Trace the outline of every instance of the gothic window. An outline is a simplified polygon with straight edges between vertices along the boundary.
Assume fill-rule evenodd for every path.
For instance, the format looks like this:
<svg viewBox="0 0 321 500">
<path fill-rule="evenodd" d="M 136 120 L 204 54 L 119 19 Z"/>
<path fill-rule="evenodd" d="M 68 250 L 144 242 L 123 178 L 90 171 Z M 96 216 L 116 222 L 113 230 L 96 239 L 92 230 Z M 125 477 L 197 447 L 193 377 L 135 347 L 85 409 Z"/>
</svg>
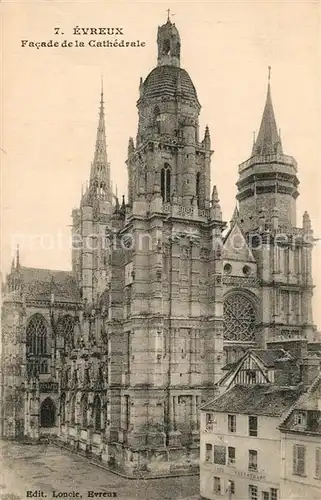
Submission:
<svg viewBox="0 0 321 500">
<path fill-rule="evenodd" d="M 201 175 L 199 171 L 196 175 L 196 192 L 197 206 L 200 207 L 200 185 Z"/>
<path fill-rule="evenodd" d="M 54 427 L 55 423 L 55 418 L 56 410 L 55 405 L 51 398 L 47 397 L 42 403 L 40 409 L 40 426 L 43 427 Z"/>
<path fill-rule="evenodd" d="M 69 315 L 65 315 L 64 317 L 59 320 L 58 327 L 58 331 L 62 336 L 64 341 L 64 345 L 66 350 L 75 348 L 74 347 L 74 321 L 73 317 Z"/>
<path fill-rule="evenodd" d="M 101 430 L 101 412 L 102 414 L 101 402 L 100 398 L 97 394 L 94 398 L 93 405 L 93 418 L 94 430 L 97 432 Z"/>
<path fill-rule="evenodd" d="M 88 424 L 87 414 L 88 406 L 88 397 L 85 393 L 82 398 L 80 404 L 81 426 L 82 425 L 83 428 L 87 428 Z"/>
<path fill-rule="evenodd" d="M 161 171 L 161 194 L 163 201 L 163 202 L 168 203 L 170 202 L 171 180 L 171 175 L 170 166 L 167 164 L 165 164 Z"/>
<path fill-rule="evenodd" d="M 41 355 L 47 353 L 47 325 L 45 320 L 43 316 L 37 313 L 31 317 L 31 318 L 28 324 L 26 332 L 26 342 L 27 354 Z"/>
<path fill-rule="evenodd" d="M 253 341 L 255 334 L 255 326 L 256 318 L 255 309 L 251 301 L 246 297 L 244 295 L 236 293 L 227 297 L 224 302 L 224 340 L 245 341 Z"/>
</svg>

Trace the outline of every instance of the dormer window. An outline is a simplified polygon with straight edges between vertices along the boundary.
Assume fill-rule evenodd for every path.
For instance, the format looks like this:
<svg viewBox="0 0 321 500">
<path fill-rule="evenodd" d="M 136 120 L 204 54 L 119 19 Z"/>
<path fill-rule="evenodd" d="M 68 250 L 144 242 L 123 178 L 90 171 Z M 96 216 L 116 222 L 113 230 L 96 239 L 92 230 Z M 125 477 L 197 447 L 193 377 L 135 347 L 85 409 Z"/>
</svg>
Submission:
<svg viewBox="0 0 321 500">
<path fill-rule="evenodd" d="M 304 411 L 297 411 L 294 415 L 294 421 L 295 425 L 305 426 L 307 421 L 306 412 Z"/>
</svg>

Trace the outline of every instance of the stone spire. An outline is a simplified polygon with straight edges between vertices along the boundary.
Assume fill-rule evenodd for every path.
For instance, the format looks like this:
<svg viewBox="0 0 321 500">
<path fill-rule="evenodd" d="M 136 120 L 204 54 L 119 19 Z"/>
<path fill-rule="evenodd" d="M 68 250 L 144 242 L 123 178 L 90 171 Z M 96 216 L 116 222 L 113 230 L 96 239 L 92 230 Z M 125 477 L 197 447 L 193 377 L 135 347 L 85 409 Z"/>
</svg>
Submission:
<svg viewBox="0 0 321 500">
<path fill-rule="evenodd" d="M 89 187 L 89 193 L 85 193 L 85 196 L 90 193 L 91 197 L 95 197 L 97 195 L 101 196 L 107 201 L 111 202 L 110 172 L 110 165 L 108 161 L 107 154 L 106 136 L 105 127 L 105 118 L 103 94 L 103 85 L 102 83 L 101 91 L 101 95 L 99 112 L 99 116 L 96 139 L 94 158 L 91 167 Z"/>
<path fill-rule="evenodd" d="M 253 146 L 252 156 L 259 155 L 268 155 L 278 153 L 283 154 L 281 142 L 277 127 L 273 108 L 271 95 L 270 76 L 270 66 L 269 68 L 269 73 L 267 95 L 266 101 L 259 132 L 256 140 Z"/>
</svg>

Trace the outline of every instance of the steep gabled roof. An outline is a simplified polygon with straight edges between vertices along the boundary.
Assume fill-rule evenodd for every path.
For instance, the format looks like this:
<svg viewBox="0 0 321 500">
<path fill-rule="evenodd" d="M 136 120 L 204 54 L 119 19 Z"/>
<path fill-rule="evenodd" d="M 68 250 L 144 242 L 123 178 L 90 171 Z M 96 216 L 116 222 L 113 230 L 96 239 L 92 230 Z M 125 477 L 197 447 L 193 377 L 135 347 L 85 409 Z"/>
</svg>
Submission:
<svg viewBox="0 0 321 500">
<path fill-rule="evenodd" d="M 258 415 L 276 417 L 280 417 L 295 401 L 298 397 L 299 393 L 296 388 L 282 387 L 266 385 L 254 385 L 250 386 L 244 385 L 236 385 L 224 393 L 213 400 L 205 404 L 201 409 L 205 411 L 213 411 L 223 413 L 232 413 L 252 415 Z"/>
<path fill-rule="evenodd" d="M 45 301 L 49 300 L 52 292 L 55 296 L 55 301 L 76 302 L 79 300 L 77 285 L 74 277 L 72 273 L 67 271 L 26 267 L 20 266 L 20 278 L 22 282 L 23 289 L 27 299 L 32 300 L 40 300 Z"/>
</svg>

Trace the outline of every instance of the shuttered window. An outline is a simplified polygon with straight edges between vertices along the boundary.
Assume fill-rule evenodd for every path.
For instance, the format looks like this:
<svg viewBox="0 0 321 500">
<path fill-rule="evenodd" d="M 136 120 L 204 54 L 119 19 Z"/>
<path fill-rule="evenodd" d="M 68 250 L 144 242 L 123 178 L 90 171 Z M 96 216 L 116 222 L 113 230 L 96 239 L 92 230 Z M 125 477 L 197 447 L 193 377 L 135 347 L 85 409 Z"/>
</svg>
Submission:
<svg viewBox="0 0 321 500">
<path fill-rule="evenodd" d="M 293 445 L 293 474 L 302 476 L 305 475 L 305 466 L 306 450 L 305 446 L 301 445 Z"/>
</svg>

